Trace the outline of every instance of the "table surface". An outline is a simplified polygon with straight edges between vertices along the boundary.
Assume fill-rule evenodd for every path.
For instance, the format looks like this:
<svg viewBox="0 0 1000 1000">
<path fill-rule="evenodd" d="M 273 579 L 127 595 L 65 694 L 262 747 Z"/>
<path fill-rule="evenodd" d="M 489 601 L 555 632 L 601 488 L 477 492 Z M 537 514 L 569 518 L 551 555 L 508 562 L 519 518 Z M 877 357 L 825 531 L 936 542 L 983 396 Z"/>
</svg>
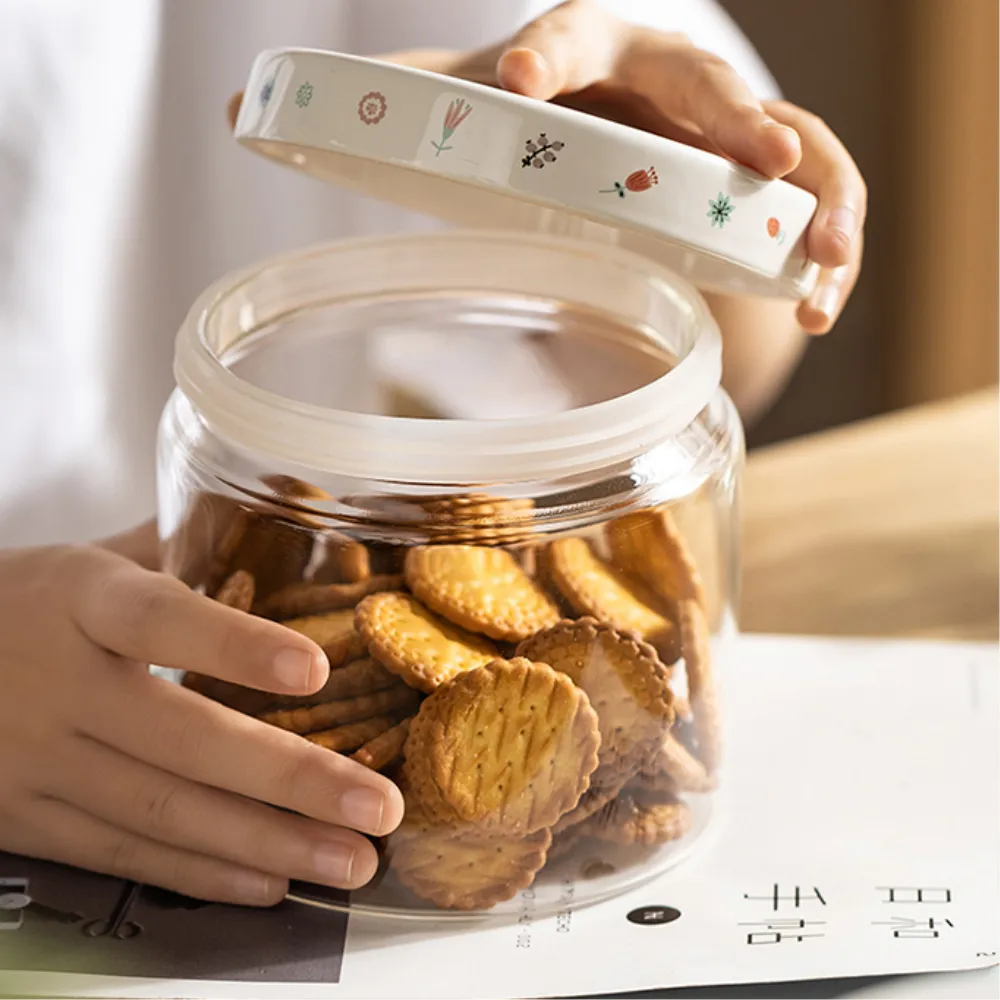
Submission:
<svg viewBox="0 0 1000 1000">
<path fill-rule="evenodd" d="M 753 452 L 748 460 L 744 492 L 743 585 L 740 624 L 745 631 L 784 633 L 996 640 L 998 636 L 1000 445 L 997 392 L 995 388 L 941 403 L 903 411 Z"/>
</svg>

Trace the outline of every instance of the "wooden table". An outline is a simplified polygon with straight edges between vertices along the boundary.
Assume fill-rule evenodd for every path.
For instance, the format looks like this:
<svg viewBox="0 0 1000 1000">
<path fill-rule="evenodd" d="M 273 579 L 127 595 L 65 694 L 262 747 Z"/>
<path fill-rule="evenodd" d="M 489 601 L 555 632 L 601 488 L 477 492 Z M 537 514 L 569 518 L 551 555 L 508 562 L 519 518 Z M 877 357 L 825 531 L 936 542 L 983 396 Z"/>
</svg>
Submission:
<svg viewBox="0 0 1000 1000">
<path fill-rule="evenodd" d="M 753 452 L 748 463 L 744 496 L 744 570 L 741 629 L 762 632 L 996 640 L 998 636 L 998 402 L 995 389 L 942 403 L 909 410 Z"/>
</svg>

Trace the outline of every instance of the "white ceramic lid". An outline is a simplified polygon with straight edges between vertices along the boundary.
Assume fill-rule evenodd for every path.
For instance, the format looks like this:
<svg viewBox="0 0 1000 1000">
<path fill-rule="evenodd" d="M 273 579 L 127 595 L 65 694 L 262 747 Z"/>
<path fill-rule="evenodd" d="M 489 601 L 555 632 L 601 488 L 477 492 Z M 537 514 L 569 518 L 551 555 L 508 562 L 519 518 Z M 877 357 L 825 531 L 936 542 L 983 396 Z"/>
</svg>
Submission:
<svg viewBox="0 0 1000 1000">
<path fill-rule="evenodd" d="M 463 226 L 555 233 L 617 245 L 657 260 L 705 290 L 794 298 L 807 297 L 816 281 L 817 267 L 804 254 L 804 234 L 817 205 L 814 195 L 786 182 L 768 179 L 715 155 L 626 126 L 489 87 L 354 56 L 288 48 L 263 52 L 253 66 L 236 126 L 236 138 L 248 147 L 324 180 Z"/>
</svg>

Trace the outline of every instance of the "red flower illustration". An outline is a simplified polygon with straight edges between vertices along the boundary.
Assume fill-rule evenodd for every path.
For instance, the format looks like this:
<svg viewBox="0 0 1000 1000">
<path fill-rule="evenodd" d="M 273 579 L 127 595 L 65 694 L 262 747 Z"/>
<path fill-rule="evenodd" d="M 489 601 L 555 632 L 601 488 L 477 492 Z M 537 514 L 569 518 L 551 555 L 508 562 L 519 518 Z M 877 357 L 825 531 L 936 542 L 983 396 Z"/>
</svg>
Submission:
<svg viewBox="0 0 1000 1000">
<path fill-rule="evenodd" d="M 652 186 L 658 183 L 658 178 L 655 168 L 651 167 L 646 170 L 637 170 L 630 174 L 626 179 L 625 186 L 629 191 L 636 192 L 646 191 Z"/>
<path fill-rule="evenodd" d="M 658 184 L 658 176 L 654 167 L 637 170 L 629 174 L 624 183 L 615 181 L 612 189 L 601 189 L 598 193 L 615 193 L 621 198 L 625 197 L 626 191 L 637 193 L 647 191 L 654 185 Z"/>
<path fill-rule="evenodd" d="M 780 231 L 780 223 L 778 219 L 774 217 L 772 217 L 767 220 L 767 230 L 768 234 L 771 238 L 775 238 Z"/>
<path fill-rule="evenodd" d="M 384 118 L 387 108 L 387 103 L 383 94 L 374 90 L 364 95 L 358 103 L 358 116 L 367 125 L 376 125 Z"/>
</svg>

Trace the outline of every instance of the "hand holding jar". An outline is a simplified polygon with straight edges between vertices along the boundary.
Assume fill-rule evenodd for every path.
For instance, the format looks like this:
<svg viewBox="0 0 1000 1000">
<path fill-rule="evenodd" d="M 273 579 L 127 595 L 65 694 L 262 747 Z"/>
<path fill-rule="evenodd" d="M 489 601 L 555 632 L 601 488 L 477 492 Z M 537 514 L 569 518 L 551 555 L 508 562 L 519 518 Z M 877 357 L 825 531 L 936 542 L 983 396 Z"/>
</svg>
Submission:
<svg viewBox="0 0 1000 1000">
<path fill-rule="evenodd" d="M 108 548 L 68 546 L 5 552 L 0 557 L 0 695 L 4 719 L 0 732 L 0 849 L 68 863 L 216 901 L 269 906 L 284 897 L 289 876 L 349 889 L 367 882 L 377 867 L 376 851 L 367 837 L 390 833 L 403 815 L 400 793 L 387 779 L 361 765 L 148 673 L 147 663 L 196 670 L 212 678 L 231 679 L 282 695 L 302 695 L 321 687 L 329 674 L 326 656 L 312 640 L 264 619 L 252 617 L 196 594 L 174 578 L 145 569 Z"/>
</svg>

